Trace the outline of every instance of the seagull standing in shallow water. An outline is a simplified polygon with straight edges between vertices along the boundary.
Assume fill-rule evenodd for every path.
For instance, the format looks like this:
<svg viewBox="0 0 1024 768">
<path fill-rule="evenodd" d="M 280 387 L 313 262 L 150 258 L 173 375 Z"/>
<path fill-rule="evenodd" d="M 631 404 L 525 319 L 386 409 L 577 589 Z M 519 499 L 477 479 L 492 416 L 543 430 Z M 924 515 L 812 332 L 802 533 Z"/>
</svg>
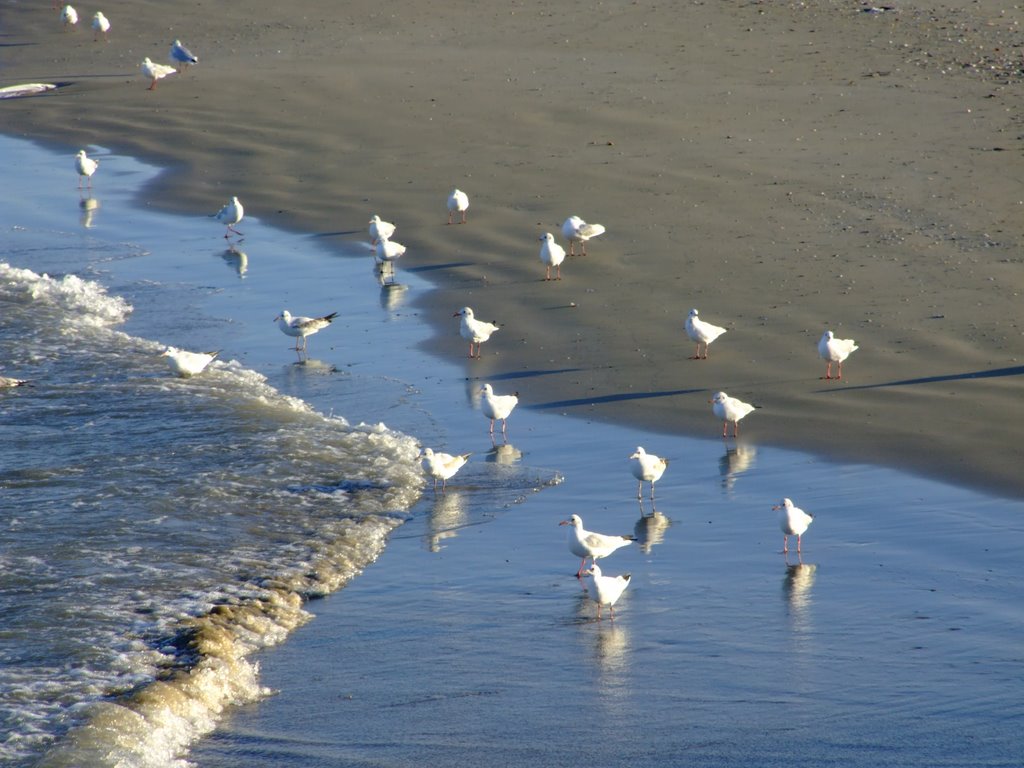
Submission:
<svg viewBox="0 0 1024 768">
<path fill-rule="evenodd" d="M 161 355 L 167 357 L 170 368 L 178 377 L 187 378 L 200 374 L 218 356 L 219 350 L 207 353 L 197 353 L 178 349 L 174 347 L 168 347 Z"/>
<path fill-rule="evenodd" d="M 853 339 L 837 339 L 831 330 L 826 330 L 818 343 L 819 354 L 827 363 L 825 379 L 832 379 L 831 368 L 833 362 L 837 363 L 837 380 L 842 380 L 842 365 L 847 357 L 859 348 Z"/>
<path fill-rule="evenodd" d="M 469 199 L 467 194 L 456 187 L 449 195 L 447 199 L 447 208 L 449 213 L 448 222 L 450 226 L 453 222 L 453 218 L 456 212 L 461 213 L 461 223 L 466 223 L 466 212 L 469 206 Z"/>
<path fill-rule="evenodd" d="M 306 351 L 307 345 L 307 337 L 328 326 L 339 313 L 333 313 L 316 318 L 300 316 L 293 317 L 288 310 L 283 310 L 279 316 L 275 318 L 281 331 L 287 335 L 296 338 L 295 351 Z M 298 343 L 301 338 L 301 349 Z"/>
<path fill-rule="evenodd" d="M 230 232 L 240 236 L 244 234 L 233 227 L 244 219 L 244 208 L 237 196 L 233 196 L 230 202 L 225 205 L 213 216 L 220 222 L 226 225 L 225 239 L 230 237 Z"/>
<path fill-rule="evenodd" d="M 500 326 L 494 323 L 475 319 L 474 311 L 469 307 L 464 307 L 452 317 L 461 317 L 460 330 L 460 335 L 470 342 L 469 353 L 470 358 L 480 358 L 480 345 L 487 341 L 493 333 L 499 330 Z"/>
<path fill-rule="evenodd" d="M 518 403 L 518 393 L 507 395 L 495 395 L 491 383 L 485 383 L 481 388 L 482 397 L 481 404 L 482 413 L 490 420 L 490 434 L 493 435 L 495 419 L 500 419 L 502 423 L 502 434 L 506 434 L 506 421 Z"/>
<path fill-rule="evenodd" d="M 631 470 L 633 474 L 638 480 L 638 499 L 642 498 L 642 486 L 644 481 L 649 481 L 651 485 L 651 499 L 654 500 L 654 485 L 662 476 L 668 464 L 667 460 L 653 454 L 648 454 L 643 447 L 638 446 L 635 452 L 629 457 L 632 461 Z"/>
<path fill-rule="evenodd" d="M 779 511 L 779 523 L 784 536 L 784 553 L 788 553 L 788 537 L 794 534 L 797 538 L 797 552 L 801 553 L 801 537 L 813 520 L 814 516 L 795 506 L 789 498 L 784 498 L 779 504 L 772 507 L 773 510 Z"/>
<path fill-rule="evenodd" d="M 618 549 L 631 543 L 636 539 L 631 536 L 610 535 L 587 531 L 583 527 L 583 521 L 579 515 L 574 514 L 567 520 L 563 520 L 558 524 L 569 526 L 568 543 L 569 550 L 576 556 L 581 558 L 581 563 L 577 575 L 577 579 L 582 577 L 587 557 L 591 558 L 593 566 L 597 559 L 608 556 Z"/>
<path fill-rule="evenodd" d="M 606 230 L 605 226 L 600 224 L 589 224 L 578 216 L 573 215 L 566 219 L 562 227 L 562 233 L 570 245 L 569 256 L 575 255 L 574 249 L 577 242 L 581 243 L 581 255 L 586 257 L 586 242 L 590 239 L 603 234 Z"/>
<path fill-rule="evenodd" d="M 690 339 L 696 343 L 696 353 L 689 359 L 708 359 L 708 346 L 721 335 L 727 332 L 726 329 L 701 320 L 698 316 L 698 309 L 691 309 L 687 318 L 685 328 Z M 700 345 L 704 343 L 704 355 L 700 355 Z"/>
<path fill-rule="evenodd" d="M 553 265 L 556 269 L 556 279 L 561 281 L 560 266 L 566 256 L 565 250 L 555 242 L 554 237 L 551 233 L 546 233 L 539 238 L 542 244 L 540 250 L 539 256 L 541 261 L 546 265 L 546 272 L 545 281 L 551 280 L 551 269 Z"/>
<path fill-rule="evenodd" d="M 615 603 L 623 593 L 630 582 L 631 578 L 629 573 L 612 577 L 603 575 L 601 569 L 595 562 L 584 574 L 589 576 L 592 589 L 591 596 L 597 603 L 598 607 L 597 619 L 601 620 L 601 610 L 603 605 L 608 604 L 612 619 L 614 619 L 614 611 L 613 607 Z"/>
<path fill-rule="evenodd" d="M 723 421 L 723 428 L 722 437 L 727 437 L 727 427 L 729 422 L 733 422 L 733 437 L 738 436 L 738 422 L 758 407 L 729 396 L 723 392 L 717 392 L 709 402 L 713 405 L 712 409 L 714 414 Z"/>
<path fill-rule="evenodd" d="M 81 188 L 83 178 L 87 179 L 87 186 L 91 188 L 91 178 L 97 169 L 99 164 L 97 160 L 88 157 L 84 149 L 78 152 L 76 156 L 75 166 L 79 177 L 79 188 Z"/>
<path fill-rule="evenodd" d="M 469 453 L 454 456 L 443 452 L 434 452 L 432 448 L 427 447 L 423 449 L 420 457 L 422 466 L 426 473 L 432 477 L 435 492 L 438 479 L 442 479 L 442 492 L 446 491 L 446 481 L 455 475 L 467 462 L 471 454 Z"/>
</svg>

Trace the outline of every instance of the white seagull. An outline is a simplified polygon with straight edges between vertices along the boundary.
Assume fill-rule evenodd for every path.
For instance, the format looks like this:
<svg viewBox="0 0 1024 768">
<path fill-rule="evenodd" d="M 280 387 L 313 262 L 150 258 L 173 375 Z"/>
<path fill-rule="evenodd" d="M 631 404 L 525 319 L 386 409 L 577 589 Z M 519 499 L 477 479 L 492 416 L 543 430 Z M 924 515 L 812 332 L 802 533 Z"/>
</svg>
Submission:
<svg viewBox="0 0 1024 768">
<path fill-rule="evenodd" d="M 698 310 L 694 308 L 690 310 L 685 326 L 686 331 L 690 339 L 696 343 L 696 353 L 689 359 L 708 359 L 708 346 L 720 336 L 728 331 L 726 329 L 701 320 L 698 316 Z M 702 342 L 704 346 L 704 355 L 700 355 L 700 349 Z"/>
<path fill-rule="evenodd" d="M 390 240 L 386 237 L 382 237 L 376 241 L 375 252 L 375 257 L 378 262 L 394 262 L 406 252 L 406 246 Z"/>
<path fill-rule="evenodd" d="M 616 576 L 604 576 L 596 562 L 584 573 L 590 577 L 590 583 L 592 587 L 591 596 L 597 603 L 598 607 L 597 619 L 601 620 L 601 610 L 603 605 L 608 605 L 613 620 L 614 612 L 613 606 L 623 593 L 630 582 L 632 575 L 628 573 Z"/>
<path fill-rule="evenodd" d="M 598 224 L 589 224 L 579 217 L 574 215 L 567 218 L 561 227 L 563 235 L 570 245 L 569 256 L 575 255 L 574 249 L 577 242 L 581 243 L 581 255 L 586 256 L 586 242 L 590 239 L 603 234 L 606 230 L 605 226 Z"/>
<path fill-rule="evenodd" d="M 169 59 L 173 64 L 180 65 L 183 69 L 191 65 L 198 63 L 198 57 L 193 54 L 187 47 L 182 44 L 180 40 L 175 39 L 171 45 L 169 53 Z"/>
<path fill-rule="evenodd" d="M 217 357 L 219 351 L 204 353 L 199 353 L 182 350 L 169 346 L 161 355 L 168 358 L 168 364 L 172 371 L 179 377 L 186 378 L 200 374 Z"/>
<path fill-rule="evenodd" d="M 480 345 L 488 340 L 493 333 L 500 329 L 500 325 L 493 323 L 476 319 L 473 310 L 469 307 L 464 307 L 452 317 L 461 317 L 460 330 L 461 336 L 470 342 L 469 353 L 469 358 L 480 357 Z"/>
<path fill-rule="evenodd" d="M 0 376 L 0 389 L 4 389 L 17 387 L 27 385 L 29 380 L 24 380 L 11 377 Z"/>
<path fill-rule="evenodd" d="M 380 239 L 390 239 L 393 235 L 396 229 L 395 224 L 382 220 L 379 215 L 375 214 L 369 221 L 369 233 L 371 237 L 372 244 L 376 245 Z"/>
<path fill-rule="evenodd" d="M 225 224 L 226 228 L 224 237 L 229 238 L 231 233 L 242 235 L 242 233 L 234 228 L 234 225 L 238 224 L 244 219 L 244 208 L 237 196 L 233 196 L 230 201 L 221 208 L 214 216 L 219 222 Z"/>
<path fill-rule="evenodd" d="M 546 233 L 539 238 L 542 243 L 539 254 L 540 259 L 546 266 L 546 275 L 545 280 L 551 280 L 551 268 L 556 267 L 556 279 L 560 281 L 560 266 L 563 262 L 566 256 L 565 250 L 555 242 L 554 236 L 550 233 Z"/>
<path fill-rule="evenodd" d="M 481 409 L 483 413 L 490 421 L 490 432 L 493 436 L 495 419 L 500 419 L 502 423 L 502 433 L 506 434 L 506 421 L 518 403 L 518 392 L 510 395 L 495 395 L 491 383 L 484 383 L 481 388 L 482 397 L 481 402 Z"/>
<path fill-rule="evenodd" d="M 836 379 L 842 379 L 842 365 L 846 358 L 859 348 L 853 339 L 841 339 L 835 338 L 832 330 L 826 330 L 818 343 L 818 351 L 820 356 L 827 361 L 826 375 L 822 378 L 829 379 L 833 378 L 831 374 L 831 367 L 833 362 L 837 364 L 838 369 Z"/>
<path fill-rule="evenodd" d="M 301 316 L 293 317 L 288 310 L 284 310 L 275 319 L 280 329 L 284 334 L 296 338 L 296 351 L 305 351 L 307 347 L 307 337 L 328 326 L 338 314 L 336 312 L 323 316 L 315 318 Z M 301 338 L 302 347 L 298 345 Z"/>
<path fill-rule="evenodd" d="M 79 188 L 82 187 L 83 178 L 87 180 L 87 186 L 91 188 L 91 177 L 96 171 L 99 164 L 97 160 L 88 157 L 84 149 L 77 152 L 75 163 L 76 170 L 79 176 Z"/>
<path fill-rule="evenodd" d="M 449 194 L 447 201 L 447 208 L 449 213 L 448 224 L 452 224 L 454 215 L 458 211 L 461 215 L 461 223 L 466 223 L 466 212 L 469 206 L 469 199 L 466 193 L 456 188 Z"/>
<path fill-rule="evenodd" d="M 67 4 L 62 8 L 61 15 L 61 19 L 64 25 L 65 30 L 72 27 L 78 23 L 78 14 L 75 8 L 69 4 Z"/>
<path fill-rule="evenodd" d="M 780 512 L 778 517 L 781 530 L 784 534 L 784 553 L 788 553 L 788 537 L 794 534 L 797 538 L 797 553 L 801 552 L 801 537 L 813 520 L 813 516 L 800 508 L 795 506 L 789 498 L 783 498 L 779 504 L 771 508 Z"/>
<path fill-rule="evenodd" d="M 618 549 L 631 543 L 636 539 L 631 536 L 610 535 L 587 531 L 583 527 L 583 521 L 579 515 L 574 514 L 567 520 L 563 520 L 558 524 L 570 526 L 568 537 L 568 547 L 573 554 L 581 558 L 581 564 L 577 574 L 577 578 L 582 577 L 587 557 L 591 558 L 592 564 L 596 564 L 597 559 L 608 556 Z"/>
<path fill-rule="evenodd" d="M 714 415 L 723 420 L 723 437 L 727 437 L 727 427 L 729 422 L 733 422 L 733 437 L 738 436 L 738 422 L 758 407 L 729 396 L 724 392 L 717 392 L 710 401 Z"/>
<path fill-rule="evenodd" d="M 177 70 L 167 65 L 152 62 L 150 58 L 146 56 L 141 65 L 141 71 L 146 77 L 151 79 L 151 84 L 147 90 L 155 90 L 158 80 L 176 72 Z"/>
<path fill-rule="evenodd" d="M 446 482 L 458 472 L 467 462 L 471 454 L 469 453 L 454 456 L 450 454 L 441 452 L 435 453 L 431 447 L 423 448 L 420 458 L 424 471 L 433 478 L 435 492 L 438 479 L 442 480 L 442 493 L 446 488 Z"/>
<path fill-rule="evenodd" d="M 91 24 L 94 31 L 94 41 L 98 40 L 99 36 L 102 34 L 105 40 L 108 40 L 108 33 L 111 27 L 110 22 L 101 11 L 97 11 L 94 15 Z"/>
<path fill-rule="evenodd" d="M 638 446 L 635 452 L 629 457 L 632 461 L 631 468 L 632 473 L 638 480 L 638 499 L 642 497 L 642 486 L 644 481 L 651 482 L 651 499 L 654 500 L 654 485 L 662 476 L 668 464 L 667 460 L 653 454 L 648 454 L 643 447 Z"/>
</svg>

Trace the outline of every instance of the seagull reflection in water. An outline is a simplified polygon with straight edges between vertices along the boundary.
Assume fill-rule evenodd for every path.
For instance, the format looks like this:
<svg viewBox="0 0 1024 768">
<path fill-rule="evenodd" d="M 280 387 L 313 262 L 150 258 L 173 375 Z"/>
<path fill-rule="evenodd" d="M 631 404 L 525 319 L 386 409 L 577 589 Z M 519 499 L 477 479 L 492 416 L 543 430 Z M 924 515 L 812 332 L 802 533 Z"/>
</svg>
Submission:
<svg viewBox="0 0 1024 768">
<path fill-rule="evenodd" d="M 244 277 L 248 269 L 248 257 L 246 253 L 233 244 L 219 254 L 228 266 L 235 270 L 240 279 Z"/>
<path fill-rule="evenodd" d="M 812 589 L 816 576 L 817 564 L 804 564 L 802 560 L 794 564 L 786 560 L 786 572 L 782 584 L 783 595 L 786 601 L 793 630 L 799 633 L 808 633 L 811 628 L 811 620 L 810 611 L 812 604 Z"/>
<path fill-rule="evenodd" d="M 719 461 L 719 467 L 722 480 L 722 486 L 728 496 L 733 490 L 737 477 L 747 471 L 755 464 L 757 452 L 756 446 L 746 442 L 739 442 L 733 447 L 728 448 Z"/>
<path fill-rule="evenodd" d="M 646 514 L 643 500 L 639 500 L 640 516 L 634 527 L 634 534 L 637 543 L 645 554 L 650 554 L 653 546 L 663 543 L 665 533 L 672 523 L 671 519 L 655 509 L 652 502 L 651 514 Z"/>
<path fill-rule="evenodd" d="M 517 463 L 522 459 L 522 452 L 513 445 L 508 443 L 498 444 L 494 442 L 492 434 L 492 448 L 486 455 L 486 461 L 506 465 Z"/>
<path fill-rule="evenodd" d="M 466 501 L 462 492 L 455 490 L 450 490 L 445 494 L 438 495 L 434 500 L 427 525 L 428 530 L 425 535 L 424 540 L 426 547 L 430 552 L 439 552 L 443 547 L 444 540 L 458 536 L 458 529 L 464 527 L 468 520 L 468 513 Z"/>
<path fill-rule="evenodd" d="M 95 226 L 94 218 L 96 212 L 100 207 L 100 199 L 83 194 L 80 200 L 79 205 L 81 212 L 80 219 L 80 223 L 82 227 L 87 229 Z"/>
</svg>

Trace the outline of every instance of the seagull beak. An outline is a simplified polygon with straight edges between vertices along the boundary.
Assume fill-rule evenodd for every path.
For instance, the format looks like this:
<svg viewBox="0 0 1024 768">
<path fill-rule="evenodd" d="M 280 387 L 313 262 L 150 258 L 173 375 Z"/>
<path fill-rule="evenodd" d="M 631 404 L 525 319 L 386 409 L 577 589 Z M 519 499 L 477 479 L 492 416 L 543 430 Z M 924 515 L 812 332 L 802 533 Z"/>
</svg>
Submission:
<svg viewBox="0 0 1024 768">
<path fill-rule="evenodd" d="M 564 520 L 559 523 L 559 526 L 565 525 L 569 525 L 572 523 L 571 522 L 567 520 Z"/>
</svg>

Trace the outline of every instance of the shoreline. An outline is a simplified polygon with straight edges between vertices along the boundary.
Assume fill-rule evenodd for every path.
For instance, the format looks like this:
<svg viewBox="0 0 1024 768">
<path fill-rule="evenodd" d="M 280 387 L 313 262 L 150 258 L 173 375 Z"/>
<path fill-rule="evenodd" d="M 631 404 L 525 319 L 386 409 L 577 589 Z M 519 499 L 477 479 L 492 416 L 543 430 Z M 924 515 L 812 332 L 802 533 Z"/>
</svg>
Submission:
<svg viewBox="0 0 1024 768">
<path fill-rule="evenodd" d="M 286 229 L 366 239 L 364 222 L 373 212 L 400 225 L 395 238 L 410 248 L 397 270 L 414 270 L 437 287 L 416 305 L 437 331 L 427 350 L 450 361 L 466 354 L 451 313 L 465 305 L 505 324 L 466 374 L 508 379 L 527 406 L 682 435 L 713 438 L 720 428 L 705 401 L 718 389 L 763 406 L 740 427 L 750 439 L 871 464 L 887 464 L 1020 498 L 1024 485 L 1017 470 L 1024 455 L 1007 424 L 1019 413 L 1022 333 L 1013 308 L 1019 303 L 1022 183 L 1005 169 L 1021 156 L 1012 116 L 1013 94 L 999 83 L 959 71 L 940 72 L 941 39 L 934 64 L 920 64 L 913 41 L 930 31 L 911 9 L 883 19 L 834 7 L 807 12 L 784 6 L 694 6 L 679 10 L 608 8 L 570 31 L 562 18 L 470 8 L 449 19 L 397 2 L 392 15 L 362 2 L 332 27 L 314 2 L 238 27 L 228 10 L 202 7 L 203 27 L 194 37 L 141 13 L 113 21 L 110 44 L 94 43 L 86 32 L 65 33 L 49 9 L 3 11 L 12 38 L 40 44 L 6 49 L 4 84 L 33 80 L 74 81 L 56 94 L 6 103 L 9 133 L 68 144 L 113 146 L 167 168 L 142 201 L 178 212 L 211 213 L 233 193 L 257 216 Z M 582 256 L 566 260 L 562 283 L 544 283 L 536 238 L 573 212 L 609 228 Z M 162 60 L 176 35 L 200 55 L 198 67 L 147 92 L 135 59 Z M 860 343 L 841 383 L 823 382 L 815 345 L 825 326 Z M 710 361 L 692 361 L 682 322 L 691 306 L 730 332 L 712 346 Z M 444 196 L 456 184 L 471 193 L 468 225 L 445 227 Z M 973 19 L 947 8 L 947 23 Z"/>
</svg>

